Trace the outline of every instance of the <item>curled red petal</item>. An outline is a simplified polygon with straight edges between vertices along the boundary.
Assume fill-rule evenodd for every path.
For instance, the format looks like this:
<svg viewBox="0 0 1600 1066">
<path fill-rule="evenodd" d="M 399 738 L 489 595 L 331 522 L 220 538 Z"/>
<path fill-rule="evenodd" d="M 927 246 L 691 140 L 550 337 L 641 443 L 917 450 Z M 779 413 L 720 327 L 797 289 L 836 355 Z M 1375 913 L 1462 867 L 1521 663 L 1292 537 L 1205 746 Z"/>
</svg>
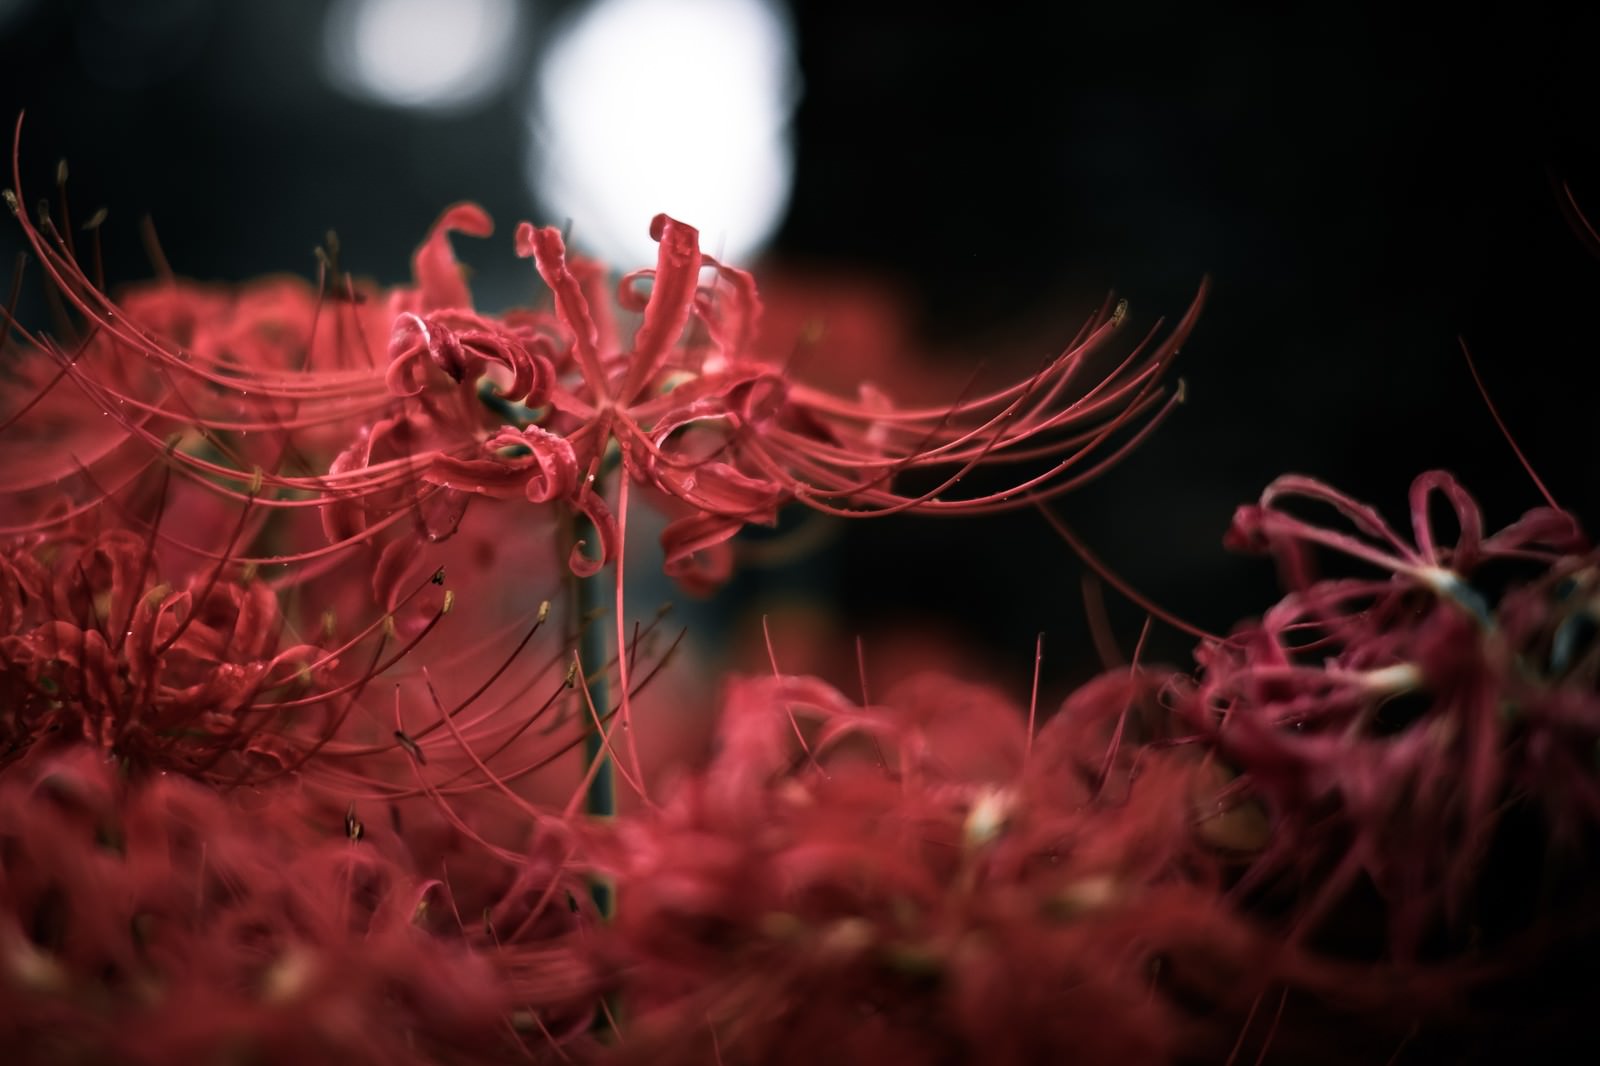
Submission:
<svg viewBox="0 0 1600 1066">
<path fill-rule="evenodd" d="M 468 308 L 472 306 L 471 294 L 449 241 L 449 233 L 457 232 L 477 237 L 487 237 L 493 233 L 492 220 L 482 208 L 473 203 L 459 203 L 445 210 L 413 257 L 413 273 L 417 284 L 420 309 L 424 311 L 453 307 Z"/>
<path fill-rule="evenodd" d="M 428 328 L 420 317 L 406 311 L 396 318 L 390 337 L 388 349 L 389 365 L 385 375 L 385 382 L 390 394 L 407 397 L 420 394 L 426 386 L 419 360 L 429 351 Z"/>
<path fill-rule="evenodd" d="M 581 280 L 568 265 L 565 244 L 560 231 L 552 227 L 536 228 L 524 221 L 517 229 L 516 248 L 518 256 L 533 258 L 541 277 L 554 295 L 558 316 L 573 334 L 580 366 L 598 396 L 605 391 L 606 382 L 597 347 L 599 334 Z"/>
<path fill-rule="evenodd" d="M 1449 565 L 1458 570 L 1470 570 L 1478 563 L 1483 536 L 1481 512 L 1476 502 L 1453 476 L 1443 470 L 1431 470 L 1414 479 L 1410 492 L 1410 509 L 1416 543 L 1424 559 L 1435 565 L 1444 565 L 1434 534 L 1428 511 L 1430 498 L 1434 492 L 1443 493 L 1453 509 L 1460 528 L 1456 546 L 1450 553 Z"/>
<path fill-rule="evenodd" d="M 528 426 L 522 432 L 522 443 L 531 450 L 538 473 L 526 481 L 524 491 L 526 498 L 532 503 L 543 503 L 569 496 L 576 488 L 579 476 L 578 462 L 571 446 L 565 439 L 538 426 Z"/>
<path fill-rule="evenodd" d="M 695 302 L 696 313 L 705 323 L 708 331 L 725 358 L 735 358 L 752 350 L 759 330 L 763 308 L 754 277 L 746 271 L 724 265 L 710 256 L 703 256 L 704 264 L 715 268 L 721 281 L 727 284 L 698 297 Z"/>
<path fill-rule="evenodd" d="M 482 442 L 473 456 L 462 458 L 441 453 L 433 458 L 423 476 L 425 481 L 451 490 L 469 492 L 494 498 L 509 499 L 524 496 L 532 502 L 541 503 L 569 496 L 577 486 L 578 474 L 577 460 L 569 443 L 562 437 L 537 426 L 520 428 L 504 427 Z"/>
<path fill-rule="evenodd" d="M 698 281 L 701 262 L 697 229 L 663 215 L 656 216 L 651 225 L 651 236 L 659 242 L 658 261 L 650 297 L 644 313 L 644 320 L 634 338 L 634 349 L 628 375 L 620 395 L 625 400 L 631 400 L 654 376 L 667 352 L 680 336 L 690 314 Z"/>
<path fill-rule="evenodd" d="M 599 543 L 598 557 L 590 557 L 586 552 L 587 545 L 583 542 L 574 545 L 569 555 L 569 567 L 576 576 L 589 577 L 598 573 L 615 554 L 618 536 L 616 521 L 601 495 L 594 491 L 591 483 L 584 485 L 575 502 L 576 509 L 590 521 Z"/>
<path fill-rule="evenodd" d="M 745 518 L 696 513 L 674 520 L 661 533 L 661 542 L 665 556 L 663 571 L 695 595 L 708 595 L 728 580 L 732 571 L 732 555 L 725 543 L 745 527 Z"/>
<path fill-rule="evenodd" d="M 776 521 L 776 510 L 785 498 L 783 489 L 770 480 L 750 476 L 723 462 L 705 461 L 696 465 L 690 473 L 657 478 L 657 484 L 688 502 L 704 513 L 740 519 L 741 523 L 754 522 L 770 524 Z"/>
</svg>

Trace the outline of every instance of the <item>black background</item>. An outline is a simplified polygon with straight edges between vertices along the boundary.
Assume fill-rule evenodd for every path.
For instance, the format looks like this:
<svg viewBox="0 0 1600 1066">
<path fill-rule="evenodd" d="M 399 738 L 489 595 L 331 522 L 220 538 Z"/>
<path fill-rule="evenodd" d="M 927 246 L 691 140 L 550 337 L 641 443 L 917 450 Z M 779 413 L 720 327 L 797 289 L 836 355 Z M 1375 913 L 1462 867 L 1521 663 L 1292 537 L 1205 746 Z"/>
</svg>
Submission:
<svg viewBox="0 0 1600 1066">
<path fill-rule="evenodd" d="M 928 347 L 976 361 L 1003 337 L 1069 336 L 1108 289 L 1130 298 L 1136 322 L 1181 312 L 1204 274 L 1215 291 L 1180 364 L 1191 402 L 1124 466 L 1061 506 L 1083 536 L 1151 596 L 1206 627 L 1221 628 L 1271 602 L 1270 566 L 1224 554 L 1219 542 L 1231 512 L 1280 471 L 1311 473 L 1364 496 L 1399 521 L 1413 474 L 1440 465 L 1463 476 L 1497 526 L 1539 501 L 1477 396 L 1456 342 L 1465 336 L 1513 431 L 1560 501 L 1590 519 L 1600 514 L 1593 455 L 1600 263 L 1579 242 L 1558 206 L 1562 180 L 1600 217 L 1600 154 L 1594 77 L 1597 19 L 1526 2 L 1495 18 L 1399 16 L 1340 4 L 1202 11 L 1206 5 L 1135 2 L 1016 14 L 991 4 L 946 17 L 925 5 L 804 4 L 794 15 L 805 91 L 795 121 L 799 165 L 791 211 L 771 253 L 778 262 L 879 274 L 904 286 Z M 135 221 L 148 211 L 178 272 L 208 279 L 312 268 L 309 249 L 334 226 L 355 272 L 398 282 L 417 238 L 445 202 L 476 198 L 502 223 L 542 214 L 524 187 L 522 88 L 468 116 L 438 118 L 365 107 L 327 89 L 318 66 L 322 3 L 200 0 L 40 3 L 0 38 L 0 115 L 27 109 L 22 172 L 37 196 L 61 156 L 71 160 L 75 202 L 110 207 L 106 252 L 113 280 L 148 275 Z M 1090 670 L 1076 561 L 1035 513 L 988 520 L 863 522 L 799 580 L 837 605 L 842 635 L 908 619 L 958 631 L 1021 687 L 1037 630 L 1049 630 L 1048 685 Z M 572 4 L 543 4 L 530 20 L 521 66 L 536 64 L 541 31 Z M 1114 605 L 1118 636 L 1130 643 L 1141 614 Z M 1181 661 L 1191 641 L 1169 633 L 1153 651 Z M 764 578 L 745 582 L 731 601 L 783 588 Z"/>
</svg>

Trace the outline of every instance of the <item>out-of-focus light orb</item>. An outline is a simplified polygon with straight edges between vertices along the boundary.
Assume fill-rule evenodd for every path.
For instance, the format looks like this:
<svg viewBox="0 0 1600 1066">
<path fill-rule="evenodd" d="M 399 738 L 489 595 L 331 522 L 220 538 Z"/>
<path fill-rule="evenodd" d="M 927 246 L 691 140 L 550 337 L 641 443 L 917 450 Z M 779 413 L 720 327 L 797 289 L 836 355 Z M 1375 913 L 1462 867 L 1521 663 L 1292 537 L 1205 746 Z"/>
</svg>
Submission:
<svg viewBox="0 0 1600 1066">
<path fill-rule="evenodd" d="M 518 0 L 336 0 L 328 10 L 324 30 L 324 67 L 331 84 L 359 99 L 390 106 L 444 112 L 465 110 L 490 98 L 508 82 L 518 50 L 521 14 Z"/>
<path fill-rule="evenodd" d="M 622 268 L 655 261 L 655 246 L 647 234 L 651 217 L 663 211 L 700 229 L 703 248 L 735 263 L 747 261 L 775 232 L 787 207 L 793 179 L 793 148 L 788 127 L 801 84 L 787 13 L 768 0 L 598 0 L 556 28 L 532 90 L 529 174 L 544 208 L 573 222 L 573 242 Z"/>
</svg>

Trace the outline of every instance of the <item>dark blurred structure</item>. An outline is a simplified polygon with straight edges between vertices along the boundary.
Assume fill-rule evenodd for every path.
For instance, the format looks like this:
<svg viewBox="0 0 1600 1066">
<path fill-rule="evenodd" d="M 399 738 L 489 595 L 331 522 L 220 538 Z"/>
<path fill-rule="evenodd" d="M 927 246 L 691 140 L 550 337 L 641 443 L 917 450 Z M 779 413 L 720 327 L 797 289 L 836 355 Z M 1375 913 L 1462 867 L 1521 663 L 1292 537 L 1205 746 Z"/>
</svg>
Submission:
<svg viewBox="0 0 1600 1066">
<path fill-rule="evenodd" d="M 1191 402 L 1126 465 L 1060 506 L 1079 531 L 1134 583 L 1181 614 L 1214 629 L 1268 604 L 1273 582 L 1266 564 L 1225 556 L 1219 542 L 1232 510 L 1281 471 L 1312 473 L 1372 500 L 1399 522 L 1410 477 L 1431 465 L 1455 469 L 1501 525 L 1539 500 L 1477 397 L 1455 339 L 1465 336 L 1511 428 L 1562 503 L 1600 523 L 1600 484 L 1592 457 L 1600 272 L 1558 207 L 1562 181 L 1600 217 L 1600 142 L 1592 68 L 1598 18 L 1535 2 L 1485 22 L 1320 4 L 1288 11 L 1264 4 L 1226 14 L 1181 4 L 1062 5 L 1023 16 L 980 4 L 961 17 L 908 16 L 901 5 L 804 3 L 793 12 L 804 91 L 795 120 L 797 167 L 790 212 L 769 253 L 774 262 L 883 275 L 912 295 L 917 334 L 948 358 L 1034 358 L 1066 338 L 1111 287 L 1131 299 L 1135 323 L 1181 312 L 1204 274 L 1215 292 L 1181 364 Z M 48 189 L 57 158 L 68 158 L 79 209 L 108 205 L 108 274 L 125 281 L 149 274 L 135 222 L 149 212 L 179 273 L 211 279 L 313 267 L 309 251 L 332 226 L 354 271 L 398 281 L 417 237 L 445 202 L 476 198 L 508 229 L 518 217 L 545 217 L 525 184 L 525 81 L 541 57 L 542 31 L 577 4 L 527 5 L 514 52 L 520 77 L 478 109 L 453 115 L 386 109 L 340 96 L 322 70 L 323 0 L 240 4 L 209 0 L 8 0 L 0 12 L 0 116 L 27 109 L 22 173 L 34 197 Z M 1035 513 L 990 520 L 888 520 L 854 526 L 804 582 L 836 599 L 842 634 L 901 618 L 943 620 L 992 652 L 1022 687 L 1036 630 L 1049 630 L 1053 684 L 1091 669 L 1079 590 L 1080 566 Z M 527 276 L 484 271 L 490 304 L 521 299 Z M 1114 621 L 1128 646 L 1141 617 L 1112 596 Z M 1181 660 L 1188 638 L 1158 638 L 1155 653 Z"/>
</svg>

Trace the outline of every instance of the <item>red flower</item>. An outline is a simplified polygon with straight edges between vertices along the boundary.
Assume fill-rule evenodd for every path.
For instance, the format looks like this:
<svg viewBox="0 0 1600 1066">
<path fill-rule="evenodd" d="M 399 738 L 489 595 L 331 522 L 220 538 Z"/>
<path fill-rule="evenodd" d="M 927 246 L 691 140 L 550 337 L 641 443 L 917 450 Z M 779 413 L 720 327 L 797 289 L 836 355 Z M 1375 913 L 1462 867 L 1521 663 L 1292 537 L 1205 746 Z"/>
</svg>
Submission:
<svg viewBox="0 0 1600 1066">
<path fill-rule="evenodd" d="M 231 776 L 269 713 L 262 707 L 289 694 L 303 695 L 327 679 L 329 657 L 323 649 L 282 640 L 284 626 L 274 589 L 218 567 L 189 577 L 177 588 L 162 582 L 150 540 L 121 529 L 96 530 L 83 520 L 54 535 L 10 548 L 2 569 L 7 627 L 0 635 L 0 690 L 6 694 L 6 708 L 0 715 L 0 762 L 41 739 L 88 740 L 136 768 Z"/>
<path fill-rule="evenodd" d="M 1334 978 L 1250 931 L 1213 893 L 1215 861 L 1194 831 L 1196 777 L 1203 765 L 1196 749 L 1117 747 L 1118 723 L 1153 694 L 1159 677 L 1109 676 L 1070 702 L 1029 745 L 1020 711 L 991 690 L 930 676 L 901 687 L 881 706 L 859 707 L 818 681 L 788 677 L 739 680 L 729 686 L 713 761 L 657 809 L 593 830 L 583 855 L 616 884 L 621 903 L 610 945 L 630 1026 L 615 1055 L 624 1062 L 803 1062 L 912 1062 L 1171 1061 L 1183 1046 L 1227 1041 L 1262 982 L 1277 978 L 1326 988 Z"/>
<path fill-rule="evenodd" d="M 626 275 L 616 301 L 642 316 L 631 342 L 625 344 L 611 310 L 611 298 L 594 263 L 568 262 L 560 233 L 522 223 L 515 236 L 554 294 L 554 312 L 517 311 L 495 317 L 477 312 L 449 244 L 452 232 L 486 236 L 492 225 L 482 210 L 467 203 L 447 209 L 413 258 L 415 286 L 381 294 L 335 276 L 317 303 L 304 290 L 274 282 L 232 292 L 169 282 L 136 295 L 132 309 L 109 300 L 86 276 L 49 221 L 17 213 L 48 281 L 86 319 L 84 339 L 61 347 L 25 332 L 22 341 L 54 366 L 54 379 L 18 394 L 12 416 L 24 436 L 43 431 L 42 410 L 29 412 L 65 379 L 76 395 L 68 417 L 98 427 L 96 448 L 74 449 L 89 482 L 73 489 L 81 507 L 172 459 L 185 478 L 265 511 L 328 510 L 329 549 L 366 541 L 410 514 L 427 537 L 451 534 L 471 494 L 565 504 L 591 519 L 600 540 L 598 559 L 576 550 L 570 564 L 592 573 L 621 543 L 601 485 L 613 456 L 630 480 L 662 500 L 674 519 L 663 534 L 667 570 L 698 589 L 726 575 L 725 542 L 749 522 L 773 523 L 780 507 L 795 502 L 838 516 L 911 510 L 940 513 L 1019 507 L 1082 484 L 1103 470 L 1148 431 L 1177 398 L 1162 401 L 1160 378 L 1192 326 L 1199 300 L 1166 341 L 1147 340 L 1098 381 L 1089 377 L 1091 364 L 1122 320 L 1122 310 L 1091 322 L 1071 346 L 1028 379 L 944 406 L 897 408 L 875 388 L 842 398 L 807 386 L 756 352 L 761 308 L 752 277 L 702 254 L 694 228 L 659 215 L 650 230 L 661 246 L 656 268 Z M 974 467 L 990 463 L 1033 463 L 1009 488 L 957 499 L 950 494 Z M 84 481 L 77 471 L 56 470 L 54 483 Z M 39 488 L 39 482 L 1 484 L 15 494 Z M 895 488 L 895 482 L 923 471 L 917 488 Z M 361 426 L 331 449 L 338 427 Z M 387 342 L 387 367 L 379 372 L 376 346 Z"/>
<path fill-rule="evenodd" d="M 1380 891 L 1388 910 L 1392 950 L 1403 959 L 1416 955 L 1427 938 L 1461 929 L 1502 812 L 1528 794 L 1546 797 L 1548 822 L 1570 841 L 1575 815 L 1593 825 L 1600 812 L 1591 759 L 1600 735 L 1600 698 L 1593 687 L 1593 661 L 1577 672 L 1575 649 L 1556 652 L 1590 609 L 1556 595 L 1557 589 L 1592 566 L 1574 519 L 1544 507 L 1486 538 L 1477 506 L 1448 473 L 1430 472 L 1415 480 L 1411 494 L 1414 544 L 1405 541 L 1372 509 L 1305 477 L 1282 477 L 1267 488 L 1260 505 L 1239 509 L 1228 542 L 1272 552 L 1293 591 L 1259 621 L 1200 651 L 1202 676 L 1177 706 L 1240 775 L 1230 792 L 1259 798 L 1273 822 L 1270 844 L 1253 860 L 1240 892 L 1291 878 L 1314 887 L 1298 917 L 1301 931 L 1314 929 L 1363 877 Z M 1324 546 L 1388 572 L 1384 577 L 1315 579 L 1306 546 Z M 1282 509 L 1283 501 L 1298 497 L 1330 504 L 1356 528 L 1356 535 L 1316 525 Z M 1488 565 L 1525 567 L 1536 575 L 1494 598 L 1475 579 Z M 1441 492 L 1452 507 L 1459 531 L 1452 544 L 1441 543 L 1427 511 L 1431 495 Z"/>
<path fill-rule="evenodd" d="M 558 891 L 560 921 L 535 920 L 551 872 L 530 863 L 525 880 L 505 883 L 491 910 L 497 926 L 459 924 L 449 884 L 412 874 L 405 853 L 385 853 L 364 842 L 359 822 L 330 820 L 283 791 L 253 796 L 255 812 L 178 777 L 129 783 L 95 753 L 80 748 L 0 769 L 0 1038 L 14 1062 L 99 1061 L 142 1062 L 207 1061 L 243 1055 L 256 1062 L 508 1062 L 561 1057 L 554 1045 L 583 1036 L 593 1003 L 594 975 L 577 950 L 577 924 Z"/>
<path fill-rule="evenodd" d="M 755 354 L 755 336 L 761 308 L 752 277 L 702 254 L 695 229 L 662 215 L 652 222 L 651 233 L 661 244 L 657 268 L 624 277 L 617 295 L 623 309 L 643 311 L 643 322 L 625 350 L 593 266 L 568 263 L 559 231 L 523 224 L 516 235 L 519 254 L 534 258 L 570 335 L 578 376 L 572 384 L 559 383 L 552 401 L 581 466 L 594 473 L 614 440 L 628 476 L 667 497 L 682 515 L 663 534 L 669 572 L 694 583 L 719 563 L 703 558 L 749 522 L 771 522 L 779 506 L 793 501 L 832 514 L 971 511 L 1023 505 L 1078 485 L 1102 469 L 1104 459 L 1075 472 L 1120 429 L 1158 400 L 1157 379 L 1186 336 L 1199 302 L 1165 343 L 1127 359 L 1113 375 L 1075 396 L 1084 366 L 1121 320 L 1120 314 L 1097 322 L 1072 347 L 1028 380 L 993 394 L 943 407 L 897 410 L 873 389 L 852 400 L 809 389 Z M 1001 493 L 959 500 L 942 495 L 979 463 L 1045 459 L 1048 468 Z M 933 489 L 904 495 L 890 485 L 897 476 L 928 467 L 950 471 Z M 637 286 L 648 279 L 649 295 L 640 297 Z M 700 283 L 704 269 L 714 273 L 710 285 Z M 609 515 L 599 514 L 603 538 Z"/>
</svg>

